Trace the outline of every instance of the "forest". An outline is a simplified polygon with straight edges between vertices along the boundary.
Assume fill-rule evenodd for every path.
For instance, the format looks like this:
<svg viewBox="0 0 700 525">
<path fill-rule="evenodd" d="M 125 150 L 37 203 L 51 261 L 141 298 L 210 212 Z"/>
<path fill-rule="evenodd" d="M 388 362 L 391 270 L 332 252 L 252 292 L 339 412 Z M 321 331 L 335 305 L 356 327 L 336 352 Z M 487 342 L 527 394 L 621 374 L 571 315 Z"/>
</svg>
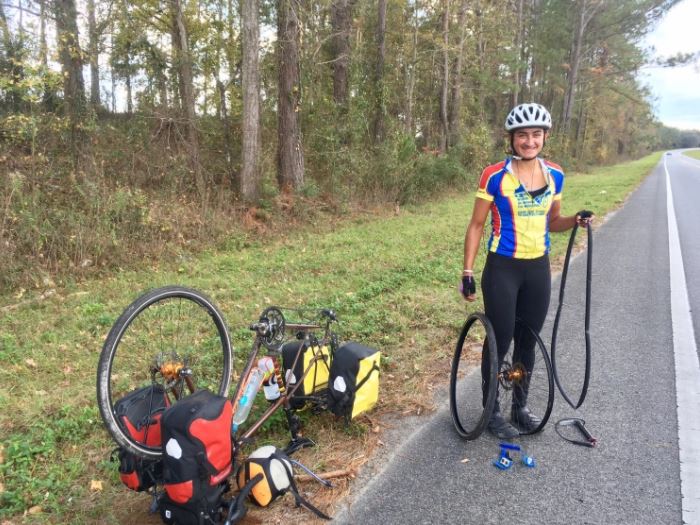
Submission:
<svg viewBox="0 0 700 525">
<path fill-rule="evenodd" d="M 0 0 L 0 287 L 11 290 L 52 287 L 55 279 L 134 265 L 134 261 L 170 259 L 202 248 L 235 246 L 250 234 L 275 235 L 301 222 L 349 214 L 362 206 L 397 207 L 449 190 L 469 191 L 482 166 L 504 156 L 503 118 L 519 102 L 537 101 L 550 109 L 555 125 L 545 153 L 570 170 L 624 161 L 663 148 L 699 146 L 700 133 L 664 128 L 654 117 L 652 95 L 638 78 L 644 67 L 671 67 L 697 60 L 697 56 L 660 57 L 644 47 L 644 38 L 677 0 Z"/>
</svg>

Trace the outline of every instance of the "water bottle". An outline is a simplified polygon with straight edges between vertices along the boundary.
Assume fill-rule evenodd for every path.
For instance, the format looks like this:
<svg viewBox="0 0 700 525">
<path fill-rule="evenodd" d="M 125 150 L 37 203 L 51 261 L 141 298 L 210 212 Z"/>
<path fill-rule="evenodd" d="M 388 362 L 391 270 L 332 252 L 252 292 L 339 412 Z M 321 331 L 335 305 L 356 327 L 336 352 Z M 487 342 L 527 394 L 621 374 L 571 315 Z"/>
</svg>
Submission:
<svg viewBox="0 0 700 525">
<path fill-rule="evenodd" d="M 263 371 L 264 375 L 263 386 L 265 397 L 268 401 L 276 401 L 281 395 L 280 390 L 275 373 L 275 361 L 270 357 L 263 357 L 258 362 L 258 368 Z"/>
<path fill-rule="evenodd" d="M 232 427 L 233 432 L 236 432 L 240 424 L 242 424 L 246 419 L 252 407 L 254 400 L 263 380 L 264 375 L 263 371 L 256 367 L 251 371 L 248 382 L 240 399 L 233 416 Z"/>
</svg>

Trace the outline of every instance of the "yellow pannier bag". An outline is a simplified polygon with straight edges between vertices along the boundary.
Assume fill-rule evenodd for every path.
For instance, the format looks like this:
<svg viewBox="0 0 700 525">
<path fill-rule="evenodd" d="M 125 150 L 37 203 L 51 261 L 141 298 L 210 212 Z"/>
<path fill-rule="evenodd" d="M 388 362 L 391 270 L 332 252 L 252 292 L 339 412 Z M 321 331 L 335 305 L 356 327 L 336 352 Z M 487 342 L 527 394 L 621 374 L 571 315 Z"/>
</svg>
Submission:
<svg viewBox="0 0 700 525">
<path fill-rule="evenodd" d="M 378 401 L 379 387 L 380 353 L 377 349 L 373 349 L 354 342 L 347 342 L 338 348 L 334 355 L 330 371 L 328 391 L 328 408 L 335 414 L 350 420 L 373 408 Z"/>
<path fill-rule="evenodd" d="M 304 406 L 309 397 L 322 397 L 328 386 L 331 358 L 331 352 L 329 346 L 313 346 L 301 341 L 292 341 L 283 345 L 282 350 L 283 364 L 285 371 L 285 383 L 288 390 L 295 386 L 301 379 L 305 371 L 310 369 L 290 400 L 291 408 L 299 409 Z M 320 358 L 314 364 L 314 359 L 317 354 Z"/>
</svg>

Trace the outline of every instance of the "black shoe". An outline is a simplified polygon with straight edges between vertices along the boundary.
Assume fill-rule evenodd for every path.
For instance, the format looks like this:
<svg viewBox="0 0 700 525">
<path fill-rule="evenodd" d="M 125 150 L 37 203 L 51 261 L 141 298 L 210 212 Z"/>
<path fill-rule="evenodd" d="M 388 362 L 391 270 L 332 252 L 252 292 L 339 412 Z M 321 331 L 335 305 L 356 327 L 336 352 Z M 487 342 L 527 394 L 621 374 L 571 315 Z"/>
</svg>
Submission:
<svg viewBox="0 0 700 525">
<path fill-rule="evenodd" d="M 515 428 L 507 422 L 500 412 L 497 411 L 492 414 L 487 427 L 490 433 L 499 439 L 512 439 L 517 437 L 520 435 L 517 429 Z"/>
<path fill-rule="evenodd" d="M 524 433 L 533 433 L 541 424 L 541 419 L 531 413 L 527 407 L 518 408 L 514 407 L 513 406 L 511 414 L 511 420 L 514 426 Z"/>
</svg>

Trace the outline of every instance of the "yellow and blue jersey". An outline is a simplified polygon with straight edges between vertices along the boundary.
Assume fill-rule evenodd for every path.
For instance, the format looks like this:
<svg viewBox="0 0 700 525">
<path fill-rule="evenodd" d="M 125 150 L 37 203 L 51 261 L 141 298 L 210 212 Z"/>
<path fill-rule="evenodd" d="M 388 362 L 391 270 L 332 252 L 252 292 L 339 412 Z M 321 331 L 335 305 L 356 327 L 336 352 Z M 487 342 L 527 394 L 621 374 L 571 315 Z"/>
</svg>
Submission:
<svg viewBox="0 0 700 525">
<path fill-rule="evenodd" d="M 533 198 L 513 172 L 511 166 L 511 157 L 503 161 L 485 168 L 481 176 L 476 196 L 491 203 L 491 220 L 492 230 L 488 245 L 489 251 L 512 258 L 533 259 L 548 254 L 550 249 L 549 222 L 549 215 L 553 202 L 561 199 L 564 180 L 564 174 L 560 166 L 539 158 L 547 184 L 545 192 Z"/>
</svg>

